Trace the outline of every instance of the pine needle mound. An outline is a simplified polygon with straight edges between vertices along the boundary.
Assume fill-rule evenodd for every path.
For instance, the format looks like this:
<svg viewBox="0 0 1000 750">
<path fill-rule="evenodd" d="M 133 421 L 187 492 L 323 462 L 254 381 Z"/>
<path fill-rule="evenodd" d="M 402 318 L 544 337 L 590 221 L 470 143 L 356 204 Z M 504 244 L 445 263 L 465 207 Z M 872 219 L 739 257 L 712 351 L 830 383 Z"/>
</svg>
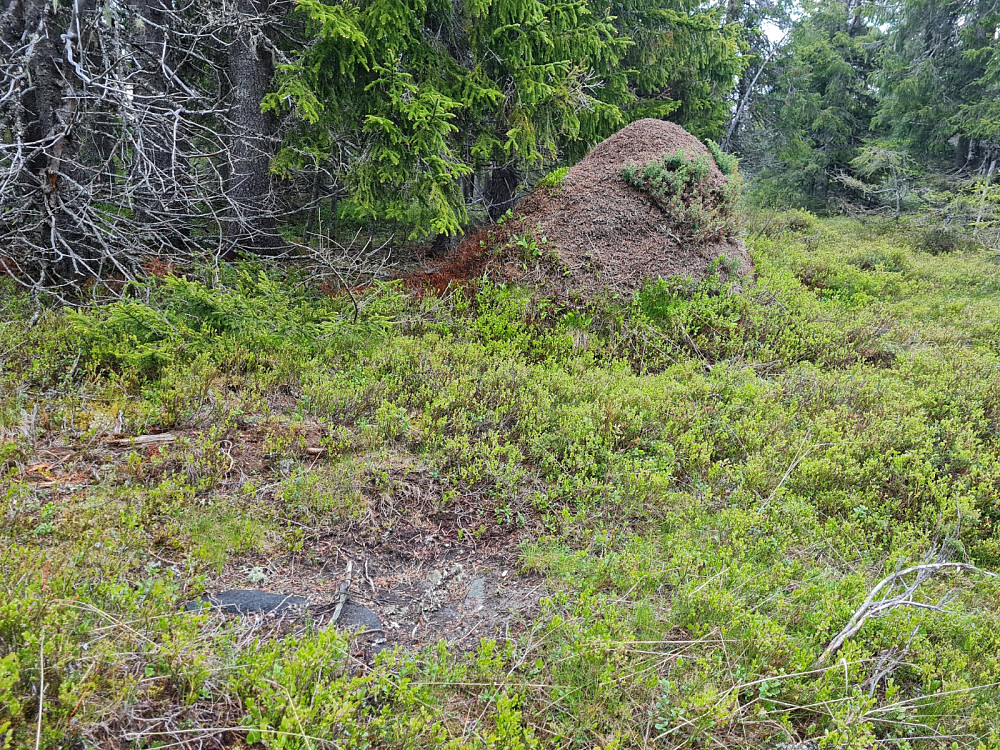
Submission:
<svg viewBox="0 0 1000 750">
<path fill-rule="evenodd" d="M 555 185 L 543 185 L 519 204 L 509 247 L 512 256 L 502 269 L 507 278 L 587 298 L 604 291 L 623 295 L 636 291 L 648 281 L 678 275 L 700 280 L 713 272 L 746 274 L 753 268 L 748 254 L 735 229 L 728 183 L 708 148 L 677 124 L 654 119 L 645 119 L 632 123 L 595 147 Z M 672 169 L 688 162 L 698 174 L 686 182 Z"/>
</svg>

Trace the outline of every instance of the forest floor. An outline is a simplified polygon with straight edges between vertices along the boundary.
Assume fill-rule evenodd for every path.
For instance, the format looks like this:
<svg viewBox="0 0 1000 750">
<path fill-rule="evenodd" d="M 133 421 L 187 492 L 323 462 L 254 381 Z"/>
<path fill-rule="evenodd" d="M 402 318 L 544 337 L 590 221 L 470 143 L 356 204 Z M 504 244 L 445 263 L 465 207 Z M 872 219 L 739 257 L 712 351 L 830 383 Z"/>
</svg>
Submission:
<svg viewBox="0 0 1000 750">
<path fill-rule="evenodd" d="M 758 272 L 736 285 L 676 280 L 651 285 L 628 301 L 601 300 L 575 307 L 486 282 L 419 296 L 392 282 L 364 291 L 357 321 L 350 299 L 321 295 L 301 278 L 248 265 L 224 269 L 221 278 L 166 278 L 136 291 L 134 299 L 77 311 L 38 308 L 9 286 L 0 288 L 0 511 L 0 747 L 201 748 L 760 748 L 792 743 L 829 748 L 1000 748 L 1000 568 L 1000 256 L 986 251 L 933 255 L 887 225 L 791 214 L 755 218 L 747 241 Z"/>
</svg>

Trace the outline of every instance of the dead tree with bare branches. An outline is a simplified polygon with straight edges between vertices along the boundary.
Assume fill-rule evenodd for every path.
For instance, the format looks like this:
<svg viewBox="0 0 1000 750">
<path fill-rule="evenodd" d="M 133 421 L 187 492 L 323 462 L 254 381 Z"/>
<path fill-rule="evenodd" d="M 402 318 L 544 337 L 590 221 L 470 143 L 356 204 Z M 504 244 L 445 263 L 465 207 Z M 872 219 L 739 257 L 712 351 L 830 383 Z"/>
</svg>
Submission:
<svg viewBox="0 0 1000 750">
<path fill-rule="evenodd" d="M 238 249 L 274 256 L 291 250 L 279 231 L 279 220 L 289 217 L 288 206 L 278 199 L 269 164 L 281 138 L 276 116 L 262 113 L 260 103 L 269 88 L 278 47 L 272 38 L 286 31 L 287 0 L 229 0 L 208 4 L 185 0 L 9 0 L 0 15 L 0 243 L 3 271 L 31 288 L 63 293 L 93 284 L 132 279 L 154 258 L 171 264 L 231 255 Z"/>
</svg>

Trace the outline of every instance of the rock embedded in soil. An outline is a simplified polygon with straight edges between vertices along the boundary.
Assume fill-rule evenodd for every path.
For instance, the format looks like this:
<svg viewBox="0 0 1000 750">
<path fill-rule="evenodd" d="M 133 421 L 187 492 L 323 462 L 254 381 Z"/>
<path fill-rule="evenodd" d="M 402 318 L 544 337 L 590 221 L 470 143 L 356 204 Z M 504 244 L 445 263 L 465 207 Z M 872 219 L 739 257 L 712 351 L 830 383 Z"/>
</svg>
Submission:
<svg viewBox="0 0 1000 750">
<path fill-rule="evenodd" d="M 478 612 L 483 609 L 487 601 L 486 586 L 486 579 L 481 577 L 473 580 L 470 584 L 467 591 L 465 599 L 465 605 L 473 612 Z"/>
<path fill-rule="evenodd" d="M 224 591 L 214 594 L 208 594 L 200 600 L 186 604 L 185 609 L 191 611 L 200 609 L 206 606 L 213 609 L 217 609 L 226 614 L 277 614 L 304 607 L 308 600 L 299 596 L 273 593 L 256 590 L 240 589 Z"/>
<path fill-rule="evenodd" d="M 650 196 L 625 182 L 621 171 L 629 164 L 640 166 L 678 151 L 709 161 L 708 187 L 724 188 L 727 178 L 720 172 L 706 146 L 680 126 L 662 120 L 646 119 L 630 124 L 600 144 L 570 170 L 558 186 L 541 188 L 524 199 L 518 207 L 513 233 L 521 236 L 530 235 L 537 244 L 537 260 L 515 259 L 502 265 L 501 276 L 562 293 L 592 297 L 599 293 L 630 294 L 652 279 L 682 276 L 698 280 L 707 277 L 710 265 L 724 255 L 741 275 L 752 271 L 751 259 L 738 236 L 703 245 L 682 241 L 671 229 L 671 220 Z"/>
<path fill-rule="evenodd" d="M 384 628 L 380 618 L 374 611 L 362 605 L 346 603 L 343 607 L 339 618 L 336 623 L 337 627 L 346 630 L 354 630 L 361 629 L 363 633 L 382 633 Z"/>
</svg>

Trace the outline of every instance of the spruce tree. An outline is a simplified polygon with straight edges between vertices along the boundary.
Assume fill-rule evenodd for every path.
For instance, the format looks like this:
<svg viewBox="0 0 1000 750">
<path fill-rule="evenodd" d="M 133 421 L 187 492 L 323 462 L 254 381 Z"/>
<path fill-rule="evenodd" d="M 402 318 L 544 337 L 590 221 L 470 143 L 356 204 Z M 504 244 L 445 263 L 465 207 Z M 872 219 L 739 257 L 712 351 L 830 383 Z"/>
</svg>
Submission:
<svg viewBox="0 0 1000 750">
<path fill-rule="evenodd" d="M 880 98 L 875 127 L 903 143 L 918 156 L 927 157 L 953 155 L 956 167 L 972 166 L 978 161 L 973 142 L 994 139 L 997 131 L 995 87 L 997 62 L 999 5 L 993 0 L 903 0 L 886 8 L 882 19 L 890 25 L 888 41 L 880 58 L 878 73 L 873 77 Z"/>
<path fill-rule="evenodd" d="M 583 0 L 488 0 L 461 4 L 372 0 L 354 5 L 305 0 L 298 5 L 315 40 L 279 71 L 276 91 L 264 101 L 267 108 L 291 108 L 302 124 L 275 165 L 285 171 L 328 156 L 332 144 L 342 144 L 335 167 L 350 195 L 350 204 L 358 217 L 399 220 L 412 230 L 411 236 L 456 233 L 466 220 L 466 186 L 471 175 L 554 159 L 568 142 L 592 140 L 623 123 L 619 106 L 627 96 L 626 75 L 616 71 L 626 45 L 607 17 L 595 15 Z"/>
<path fill-rule="evenodd" d="M 275 92 L 265 100 L 265 109 L 294 111 L 298 122 L 274 168 L 287 175 L 325 161 L 348 196 L 346 207 L 357 219 L 400 220 L 412 236 L 456 233 L 467 219 L 469 202 L 485 201 L 493 219 L 511 206 L 527 170 L 541 171 L 573 159 L 632 119 L 644 116 L 673 117 L 702 135 L 718 135 L 728 106 L 726 98 L 740 69 L 738 31 L 716 11 L 705 10 L 693 0 L 629 0 L 629 5 L 606 7 L 590 0 L 359 0 L 337 4 L 323 0 L 300 0 L 297 13 L 304 21 L 310 42 L 278 70 Z"/>
<path fill-rule="evenodd" d="M 815 207 L 826 206 L 842 188 L 840 177 L 849 172 L 868 133 L 876 102 L 867 79 L 872 71 L 873 53 L 880 33 L 867 23 L 863 15 L 854 12 L 839 0 L 826 0 L 810 5 L 807 14 L 795 24 L 778 62 L 779 77 L 776 85 L 766 98 L 768 130 L 757 146 L 770 156 L 761 176 L 771 193 L 781 195 L 786 202 L 807 204 Z"/>
<path fill-rule="evenodd" d="M 708 6 L 698 0 L 619 0 L 612 5 L 615 23 L 621 34 L 633 41 L 623 63 L 630 69 L 629 84 L 637 98 L 627 109 L 627 118 L 631 120 L 647 117 L 670 118 L 700 137 L 720 137 L 731 107 L 728 97 L 746 61 L 741 55 L 746 49 L 744 33 L 735 17 L 729 22 L 721 8 Z"/>
</svg>

